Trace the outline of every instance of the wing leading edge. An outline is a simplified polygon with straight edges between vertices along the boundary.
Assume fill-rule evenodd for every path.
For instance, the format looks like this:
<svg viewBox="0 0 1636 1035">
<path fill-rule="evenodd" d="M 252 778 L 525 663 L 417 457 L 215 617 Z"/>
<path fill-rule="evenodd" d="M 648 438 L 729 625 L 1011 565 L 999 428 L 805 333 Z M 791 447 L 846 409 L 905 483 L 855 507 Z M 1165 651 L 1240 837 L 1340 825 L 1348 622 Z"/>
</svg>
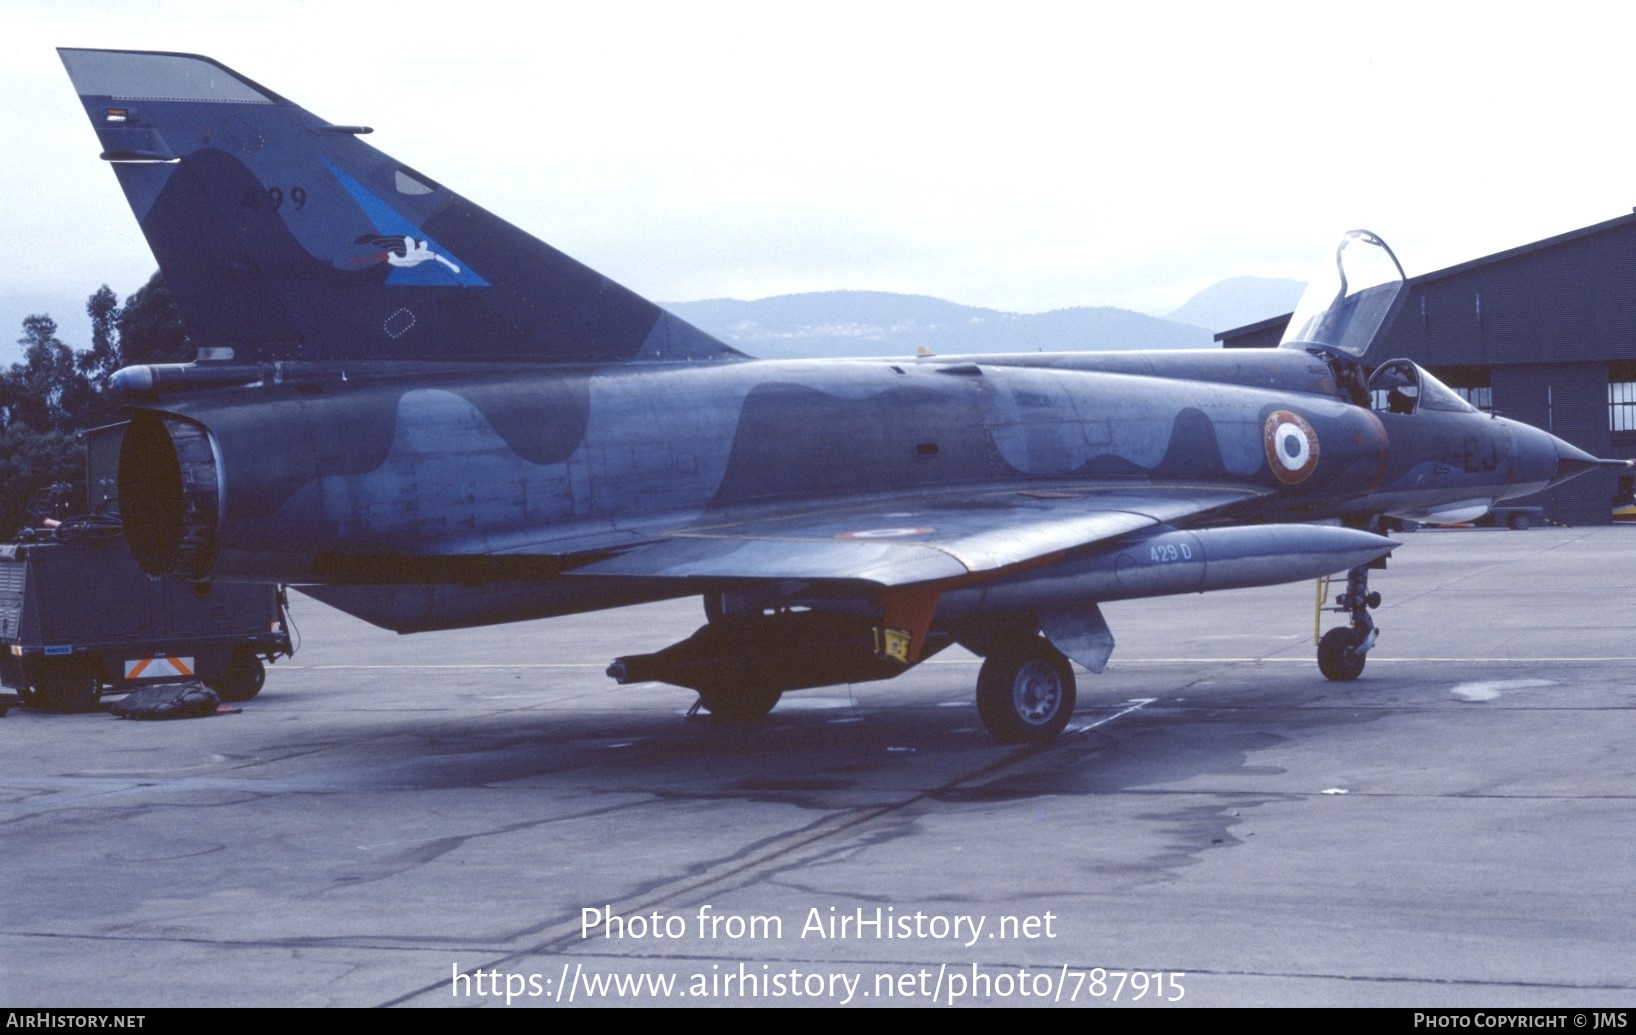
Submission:
<svg viewBox="0 0 1636 1035">
<path fill-rule="evenodd" d="M 995 572 L 1160 525 L 1184 521 L 1265 494 L 1262 489 L 1224 486 L 1153 486 L 1068 484 L 907 499 L 891 498 L 849 507 L 703 523 L 664 533 L 653 542 L 572 570 L 573 575 L 693 579 L 855 580 L 893 587 Z"/>
</svg>

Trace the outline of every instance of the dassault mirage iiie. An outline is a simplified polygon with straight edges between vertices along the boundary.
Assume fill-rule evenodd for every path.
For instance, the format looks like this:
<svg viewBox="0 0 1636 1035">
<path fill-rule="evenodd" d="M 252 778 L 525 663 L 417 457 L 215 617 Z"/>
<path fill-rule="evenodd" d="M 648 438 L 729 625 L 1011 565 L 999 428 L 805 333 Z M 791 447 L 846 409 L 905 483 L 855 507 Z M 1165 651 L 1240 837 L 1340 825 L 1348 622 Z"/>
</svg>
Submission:
<svg viewBox="0 0 1636 1035">
<path fill-rule="evenodd" d="M 61 56 L 198 347 L 195 363 L 125 368 L 112 383 L 133 410 L 119 469 L 127 540 L 144 571 L 193 579 L 284 581 L 380 626 L 405 632 L 552 616 L 682 596 L 701 596 L 706 622 L 692 637 L 656 653 L 616 658 L 608 672 L 621 682 L 656 680 L 692 689 L 715 716 L 757 717 L 791 689 L 891 678 L 956 642 L 983 657 L 976 698 L 986 728 L 1001 741 L 1050 739 L 1067 725 L 1076 699 L 1071 660 L 1100 673 L 1114 646 L 1101 601 L 1290 582 L 1346 570 L 1348 623 L 1322 638 L 1319 665 L 1332 680 L 1357 677 L 1376 638 L 1367 576 L 1397 544 L 1367 529 L 1382 516 L 1452 518 L 1548 487 L 1603 462 L 1538 429 L 1480 413 L 1410 361 L 1364 366 L 1362 353 L 1392 312 L 1403 282 L 1396 258 L 1370 233 L 1344 238 L 1328 286 L 1314 285 L 1281 350 L 1071 354 L 866 361 L 754 361 L 362 142 L 367 127 L 332 124 L 213 60 L 186 54 L 65 49 Z"/>
</svg>

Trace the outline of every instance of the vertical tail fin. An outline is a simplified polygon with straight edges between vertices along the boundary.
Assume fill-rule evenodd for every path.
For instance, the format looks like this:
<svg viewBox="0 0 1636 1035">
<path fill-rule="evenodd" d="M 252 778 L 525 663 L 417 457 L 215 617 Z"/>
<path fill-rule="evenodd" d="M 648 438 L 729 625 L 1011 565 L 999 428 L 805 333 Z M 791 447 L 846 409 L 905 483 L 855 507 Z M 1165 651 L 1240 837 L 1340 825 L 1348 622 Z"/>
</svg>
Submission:
<svg viewBox="0 0 1636 1035">
<path fill-rule="evenodd" d="M 232 349 L 234 359 L 568 361 L 680 360 L 737 357 L 736 351 L 357 139 L 369 129 L 331 124 L 207 57 L 173 53 L 64 49 L 59 52 L 116 173 L 197 344 Z"/>
</svg>

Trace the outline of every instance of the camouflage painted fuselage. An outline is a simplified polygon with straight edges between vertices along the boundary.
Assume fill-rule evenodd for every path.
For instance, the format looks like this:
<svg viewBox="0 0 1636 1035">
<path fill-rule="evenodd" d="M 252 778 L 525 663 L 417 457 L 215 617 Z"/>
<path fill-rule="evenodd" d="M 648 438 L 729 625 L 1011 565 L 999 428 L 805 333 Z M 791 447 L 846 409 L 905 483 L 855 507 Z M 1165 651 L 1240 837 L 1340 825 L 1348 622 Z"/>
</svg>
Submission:
<svg viewBox="0 0 1636 1035">
<path fill-rule="evenodd" d="M 950 506 L 950 491 L 1100 491 L 1112 486 L 1216 485 L 1245 490 L 1205 521 L 1298 520 L 1382 511 L 1388 496 L 1448 502 L 1533 492 L 1552 479 L 1556 455 L 1506 421 L 1463 414 L 1458 435 L 1437 423 L 1442 415 L 1384 416 L 1337 399 L 1322 361 L 1286 350 L 1243 359 L 1220 353 L 1156 356 L 1166 375 L 1109 372 L 1126 357 L 1054 357 L 1037 367 L 998 357 L 982 361 L 731 362 L 547 371 L 506 367 L 414 377 L 354 371 L 212 392 L 146 411 L 138 421 L 179 418 L 207 429 L 219 511 L 209 552 L 195 556 L 189 575 L 296 582 L 486 582 L 554 576 L 661 535 L 776 515 L 794 522 L 877 498 L 899 499 L 906 514 L 918 506 Z M 1279 463 L 1269 436 L 1277 414 L 1296 414 L 1315 435 L 1309 469 L 1292 472 Z"/>
</svg>

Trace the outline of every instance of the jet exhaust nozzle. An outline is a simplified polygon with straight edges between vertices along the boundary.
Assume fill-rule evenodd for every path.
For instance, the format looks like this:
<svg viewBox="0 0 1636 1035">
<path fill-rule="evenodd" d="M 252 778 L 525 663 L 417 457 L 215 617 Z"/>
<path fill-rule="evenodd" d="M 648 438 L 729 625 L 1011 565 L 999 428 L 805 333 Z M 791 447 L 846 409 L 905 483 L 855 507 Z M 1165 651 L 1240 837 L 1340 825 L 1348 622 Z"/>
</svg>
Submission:
<svg viewBox="0 0 1636 1035">
<path fill-rule="evenodd" d="M 121 449 L 119 469 L 120 505 L 126 540 L 139 567 L 149 575 L 201 578 L 209 573 L 216 558 L 221 517 L 221 485 L 215 450 L 208 431 L 196 422 L 167 415 L 139 412 L 132 420 Z"/>
</svg>

